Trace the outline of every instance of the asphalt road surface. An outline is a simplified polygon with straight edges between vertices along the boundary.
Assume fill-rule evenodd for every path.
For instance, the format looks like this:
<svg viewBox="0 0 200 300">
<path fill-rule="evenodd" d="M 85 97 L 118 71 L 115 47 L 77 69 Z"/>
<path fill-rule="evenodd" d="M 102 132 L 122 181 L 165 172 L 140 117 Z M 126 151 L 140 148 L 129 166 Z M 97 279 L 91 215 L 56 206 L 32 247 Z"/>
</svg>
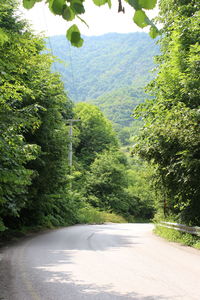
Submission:
<svg viewBox="0 0 200 300">
<path fill-rule="evenodd" d="M 134 299 L 151 300 L 155 299 L 186 300 L 200 299 L 200 251 L 164 241 L 152 234 L 153 224 L 107 224 L 105 225 L 80 225 L 47 232 L 24 240 L 6 248 L 0 250 L 0 300 L 7 300 L 96 300 L 123 300 Z"/>
</svg>

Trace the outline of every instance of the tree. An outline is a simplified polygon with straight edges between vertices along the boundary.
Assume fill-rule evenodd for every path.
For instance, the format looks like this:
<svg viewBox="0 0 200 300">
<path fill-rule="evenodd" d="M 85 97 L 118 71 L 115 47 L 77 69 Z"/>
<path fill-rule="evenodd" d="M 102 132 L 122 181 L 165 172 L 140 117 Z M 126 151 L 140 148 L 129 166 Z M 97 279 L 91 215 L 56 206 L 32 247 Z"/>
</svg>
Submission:
<svg viewBox="0 0 200 300">
<path fill-rule="evenodd" d="M 200 192 L 199 188 L 198 175 L 200 171 L 200 157 L 199 102 L 200 67 L 199 63 L 200 45 L 200 29 L 198 23 L 200 12 L 200 6 L 199 1 L 187 1 L 162 0 L 160 3 L 160 16 L 159 20 L 164 24 L 163 35 L 160 42 L 161 46 L 162 54 L 157 60 L 159 64 L 158 74 L 156 79 L 149 85 L 149 89 L 156 99 L 149 101 L 139 107 L 136 112 L 136 115 L 143 116 L 145 123 L 144 128 L 140 136 L 136 150 L 142 157 L 149 161 L 154 163 L 157 174 L 157 187 L 162 191 L 162 206 L 165 216 L 171 216 L 180 222 L 197 225 L 200 225 L 200 203 L 199 198 Z"/>
<path fill-rule="evenodd" d="M 50 10 L 53 14 L 61 16 L 64 20 L 69 21 L 73 21 L 76 17 L 87 25 L 85 21 L 81 17 L 85 12 L 85 1 L 77 0 L 47 0 L 48 5 Z M 150 36 L 154 38 L 158 35 L 158 30 L 152 21 L 148 18 L 146 14 L 146 10 L 152 9 L 156 7 L 157 0 L 124 0 L 127 3 L 130 5 L 130 8 L 136 10 L 133 17 L 133 21 L 141 28 L 148 26 L 150 26 Z M 83 43 L 80 32 L 76 24 L 73 24 L 67 31 L 67 37 L 71 42 L 72 46 L 81 47 Z M 30 9 L 34 6 L 36 2 L 40 2 L 43 0 L 23 0 L 23 4 L 25 8 Z M 93 0 L 93 3 L 98 6 L 107 4 L 111 9 L 112 1 L 110 0 Z M 118 12 L 124 12 L 124 8 L 122 4 L 123 0 L 117 0 L 119 4 L 118 8 Z"/>
<path fill-rule="evenodd" d="M 149 164 L 143 161 L 137 157 L 130 158 L 130 165 L 127 171 L 128 188 L 126 190 L 131 200 L 130 204 L 130 208 L 129 210 L 130 214 L 138 218 L 148 220 L 153 219 L 155 211 L 155 206 L 156 194 L 151 183 L 153 176 L 153 169 L 149 165 Z"/>
<path fill-rule="evenodd" d="M 0 70 L 1 76 L 0 87 L 1 91 L 0 102 L 0 143 L 1 153 L 0 158 L 1 174 L 0 179 L 1 183 L 0 194 L 0 216 L 7 227 L 15 227 L 20 225 L 59 224 L 74 221 L 74 204 L 70 197 L 67 188 L 67 157 L 68 151 L 67 147 L 68 137 L 66 119 L 70 117 L 72 113 L 71 103 L 65 94 L 63 86 L 58 75 L 50 72 L 52 59 L 49 55 L 44 53 L 44 40 L 32 34 L 25 22 L 18 20 L 15 11 L 15 1 L 1 3 L 2 14 L 0 18 L 1 27 L 6 31 L 8 40 L 0 45 Z"/>
<path fill-rule="evenodd" d="M 86 103 L 78 103 L 75 107 L 74 111 L 75 115 L 75 118 L 79 118 L 80 120 L 77 125 L 79 132 L 78 136 L 79 142 L 75 149 L 75 155 L 77 158 L 84 166 L 87 169 L 96 158 L 97 154 L 109 149 L 118 147 L 118 143 L 117 139 L 116 134 L 113 129 L 110 121 L 105 118 L 99 108 L 93 105 Z"/>
<path fill-rule="evenodd" d="M 24 138 L 23 133 L 31 128 L 33 131 L 39 126 L 40 122 L 37 116 L 38 107 L 34 104 L 21 105 L 26 97 L 31 97 L 31 91 L 24 82 L 23 78 L 26 77 L 26 71 L 23 64 L 19 67 L 23 56 L 26 65 L 27 55 L 34 52 L 35 48 L 30 46 L 27 33 L 21 34 L 24 27 L 24 23 L 16 20 L 14 16 L 15 8 L 14 1 L 7 3 L 1 3 L 1 10 L 0 21 L 1 27 L 7 32 L 7 39 L 4 43 L 0 45 L 0 68 L 1 78 L 0 87 L 1 93 L 0 100 L 0 159 L 1 171 L 0 180 L 1 184 L 0 191 L 0 216 L 13 216 L 18 217 L 21 209 L 27 203 L 27 190 L 34 175 L 34 171 L 25 167 L 26 163 L 36 158 L 40 151 L 39 145 L 26 143 Z M 21 46 L 27 42 L 27 47 Z M 19 47 L 17 50 L 17 44 Z"/>
<path fill-rule="evenodd" d="M 127 188 L 128 184 L 126 173 L 126 159 L 124 155 L 118 151 L 104 151 L 102 154 L 98 154 L 91 166 L 86 178 L 87 186 L 87 194 L 88 202 L 95 207 L 99 207 L 103 210 L 110 210 L 120 214 L 126 214 L 129 210 L 130 202 L 128 198 L 128 194 L 125 192 L 125 188 Z"/>
</svg>

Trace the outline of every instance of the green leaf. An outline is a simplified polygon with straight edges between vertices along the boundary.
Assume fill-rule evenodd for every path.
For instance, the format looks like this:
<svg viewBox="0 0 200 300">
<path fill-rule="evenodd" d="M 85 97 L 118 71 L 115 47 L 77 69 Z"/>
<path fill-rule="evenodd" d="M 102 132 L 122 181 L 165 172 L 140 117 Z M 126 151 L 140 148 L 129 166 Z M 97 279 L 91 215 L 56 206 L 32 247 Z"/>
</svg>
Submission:
<svg viewBox="0 0 200 300">
<path fill-rule="evenodd" d="M 107 0 L 93 0 L 93 3 L 98 6 L 101 6 L 107 3 L 108 3 L 108 4 L 110 7 L 109 2 L 111 1 Z"/>
<path fill-rule="evenodd" d="M 141 9 L 141 7 L 138 0 L 126 0 L 126 2 L 130 4 L 135 10 L 137 10 Z"/>
<path fill-rule="evenodd" d="M 139 0 L 139 4 L 142 8 L 147 9 L 151 9 L 155 8 L 156 4 L 157 4 L 157 0 Z"/>
<path fill-rule="evenodd" d="M 111 8 L 112 4 L 111 0 L 109 0 L 107 1 L 109 8 Z"/>
<path fill-rule="evenodd" d="M 65 0 L 50 0 L 49 3 L 49 7 L 52 12 L 57 15 L 62 15 L 65 3 Z"/>
<path fill-rule="evenodd" d="M 70 6 L 73 10 L 75 13 L 76 14 L 83 14 L 85 11 L 85 9 L 83 5 L 81 0 L 72 0 Z"/>
<path fill-rule="evenodd" d="M 134 15 L 134 18 L 133 19 L 136 24 L 141 28 L 143 28 L 147 26 L 152 24 L 148 17 L 147 17 L 145 12 L 142 10 L 137 10 Z"/>
<path fill-rule="evenodd" d="M 30 9 L 35 5 L 36 1 L 37 0 L 23 0 L 23 4 L 24 8 L 29 9 Z"/>
<path fill-rule="evenodd" d="M 5 31 L 1 28 L 0 29 L 0 46 L 1 46 L 6 42 L 10 39 L 9 38 Z"/>
<path fill-rule="evenodd" d="M 75 18 L 75 14 L 71 8 L 67 6 L 65 6 L 63 10 L 62 16 L 65 20 L 70 21 L 71 21 Z"/>
<path fill-rule="evenodd" d="M 154 26 L 151 26 L 150 31 L 149 33 L 150 37 L 154 39 L 155 38 L 160 34 L 158 29 Z"/>
<path fill-rule="evenodd" d="M 83 39 L 81 37 L 80 32 L 76 24 L 72 25 L 67 31 L 67 37 L 69 41 L 70 41 L 73 46 L 77 47 L 81 47 L 83 44 Z"/>
</svg>

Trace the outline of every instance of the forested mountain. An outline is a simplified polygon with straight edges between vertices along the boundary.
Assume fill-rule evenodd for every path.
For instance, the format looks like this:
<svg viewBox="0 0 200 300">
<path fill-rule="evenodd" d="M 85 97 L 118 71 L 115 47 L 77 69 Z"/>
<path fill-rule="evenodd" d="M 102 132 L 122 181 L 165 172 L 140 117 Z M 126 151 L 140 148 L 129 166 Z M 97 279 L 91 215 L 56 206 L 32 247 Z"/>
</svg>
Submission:
<svg viewBox="0 0 200 300">
<path fill-rule="evenodd" d="M 132 119 L 130 116 L 135 105 L 144 100 L 145 95 L 142 89 L 153 76 L 150 70 L 154 69 L 153 56 L 159 53 L 158 47 L 155 42 L 145 33 L 135 33 L 125 34 L 111 33 L 102 36 L 84 37 L 84 46 L 80 48 L 71 47 L 64 36 L 57 36 L 51 37 L 48 41 L 49 46 L 52 50 L 54 55 L 58 57 L 62 61 L 57 61 L 54 65 L 55 70 L 61 73 L 65 88 L 68 92 L 71 99 L 75 101 L 89 101 L 95 104 L 101 108 L 108 118 L 117 123 L 124 126 L 128 125 Z"/>
</svg>

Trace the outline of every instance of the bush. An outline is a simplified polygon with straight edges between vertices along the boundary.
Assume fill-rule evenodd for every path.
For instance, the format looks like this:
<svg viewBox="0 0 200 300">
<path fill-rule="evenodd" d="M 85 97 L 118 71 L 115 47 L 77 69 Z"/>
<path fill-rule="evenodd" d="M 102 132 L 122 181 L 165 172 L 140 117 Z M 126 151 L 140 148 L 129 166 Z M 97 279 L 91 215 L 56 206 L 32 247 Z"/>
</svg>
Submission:
<svg viewBox="0 0 200 300">
<path fill-rule="evenodd" d="M 104 222 L 103 216 L 102 215 L 100 211 L 99 211 L 95 208 L 87 204 L 88 205 L 84 207 L 79 210 L 78 215 L 78 219 L 79 223 L 84 224 L 103 224 Z"/>
<path fill-rule="evenodd" d="M 4 232 L 2 231 L 6 230 L 6 228 L 4 224 L 3 223 L 2 219 L 0 217 L 0 232 Z"/>
<path fill-rule="evenodd" d="M 86 224 L 102 224 L 107 222 L 118 223 L 127 223 L 127 222 L 124 217 L 121 216 L 114 213 L 107 212 L 103 211 L 100 211 L 96 208 L 95 208 L 88 204 L 86 204 L 86 206 L 80 209 L 78 213 L 78 217 L 79 223 Z"/>
<path fill-rule="evenodd" d="M 156 234 L 172 242 L 177 242 L 183 245 L 194 247 L 198 249 L 200 249 L 200 238 L 197 236 L 192 235 L 188 233 L 181 232 L 174 229 L 167 228 L 157 225 L 154 231 Z"/>
<path fill-rule="evenodd" d="M 118 215 L 114 213 L 105 212 L 101 212 L 102 217 L 103 215 L 104 221 L 104 222 L 119 223 L 127 223 L 127 220 L 122 216 Z"/>
</svg>

